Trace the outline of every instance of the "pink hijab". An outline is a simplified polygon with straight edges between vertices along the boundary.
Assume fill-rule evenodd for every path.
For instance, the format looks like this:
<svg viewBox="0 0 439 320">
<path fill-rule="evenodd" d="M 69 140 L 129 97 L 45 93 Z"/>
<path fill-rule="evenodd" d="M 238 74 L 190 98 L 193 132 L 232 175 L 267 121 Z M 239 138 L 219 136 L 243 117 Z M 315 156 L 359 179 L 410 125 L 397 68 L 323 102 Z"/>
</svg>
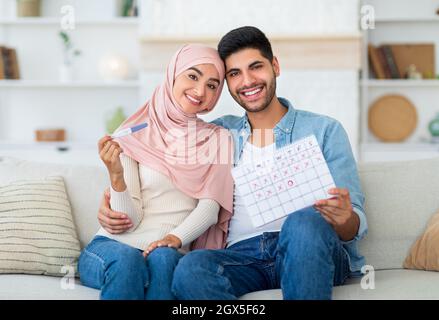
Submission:
<svg viewBox="0 0 439 320">
<path fill-rule="evenodd" d="M 202 45 L 193 44 L 184 46 L 178 50 L 168 65 L 164 82 L 156 88 L 150 100 L 141 108 L 121 125 L 118 130 L 137 125 L 146 122 L 148 127 L 130 135 L 117 139 L 125 154 L 140 163 L 169 177 L 178 189 L 192 198 L 201 199 L 205 198 L 215 200 L 221 207 L 217 224 L 211 227 L 192 244 L 192 248 L 200 248 L 217 249 L 225 247 L 229 220 L 232 216 L 233 200 L 233 180 L 231 174 L 231 167 L 233 156 L 233 140 L 227 130 L 218 126 L 204 122 L 195 115 L 185 113 L 172 95 L 174 81 L 177 76 L 189 68 L 201 64 L 214 64 L 220 76 L 220 84 L 209 110 L 213 109 L 219 99 L 224 83 L 224 65 L 216 50 Z M 198 157 L 204 157 L 205 161 L 200 161 Z M 209 157 L 210 161 L 206 162 Z"/>
</svg>

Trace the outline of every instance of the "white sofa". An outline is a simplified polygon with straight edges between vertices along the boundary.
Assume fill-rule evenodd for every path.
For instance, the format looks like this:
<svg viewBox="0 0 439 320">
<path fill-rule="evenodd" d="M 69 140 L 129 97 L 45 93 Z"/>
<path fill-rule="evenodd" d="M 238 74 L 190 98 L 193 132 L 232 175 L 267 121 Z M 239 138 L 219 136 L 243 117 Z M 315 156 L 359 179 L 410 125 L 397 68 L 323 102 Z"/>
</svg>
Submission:
<svg viewBox="0 0 439 320">
<path fill-rule="evenodd" d="M 369 231 L 365 239 L 360 242 L 360 251 L 365 255 L 368 265 L 374 266 L 374 277 L 369 273 L 369 279 L 374 279 L 374 289 L 362 289 L 360 284 L 361 278 L 349 279 L 345 285 L 334 288 L 333 299 L 439 299 L 439 272 L 407 270 L 402 268 L 402 264 L 411 246 L 424 229 L 429 219 L 439 207 L 439 158 L 427 160 L 365 164 L 359 166 L 361 181 L 366 198 L 366 214 L 368 219 Z M 86 245 L 99 227 L 96 216 L 102 193 L 108 182 L 104 168 L 64 165 L 42 164 L 0 157 L 0 186 L 17 179 L 42 177 L 55 174 L 62 175 L 65 180 L 81 245 Z M 82 286 L 77 279 L 75 289 L 62 289 L 61 278 L 45 276 L 13 274 L 0 274 L 0 299 L 99 299 L 99 291 Z M 281 290 L 268 290 L 246 294 L 240 299 L 282 299 Z"/>
</svg>

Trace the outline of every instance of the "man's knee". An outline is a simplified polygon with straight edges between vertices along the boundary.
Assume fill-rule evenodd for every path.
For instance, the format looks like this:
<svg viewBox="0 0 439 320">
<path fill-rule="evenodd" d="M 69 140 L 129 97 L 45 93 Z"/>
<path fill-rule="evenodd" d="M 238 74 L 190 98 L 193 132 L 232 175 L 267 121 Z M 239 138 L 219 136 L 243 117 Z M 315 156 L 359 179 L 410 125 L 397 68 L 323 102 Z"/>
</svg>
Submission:
<svg viewBox="0 0 439 320">
<path fill-rule="evenodd" d="M 314 242 L 324 240 L 336 236 L 335 232 L 332 226 L 323 218 L 319 212 L 312 207 L 308 207 L 293 213 L 288 216 L 283 225 L 280 235 L 281 238 L 286 238 L 298 241 Z"/>
<path fill-rule="evenodd" d="M 181 258 L 178 263 L 175 269 L 174 274 L 172 285 L 172 290 L 174 294 L 177 298 L 183 298 L 188 290 L 194 285 L 194 281 L 199 281 L 196 279 L 200 279 L 200 270 L 208 265 L 206 262 L 209 261 L 209 250 L 196 250 L 190 252 Z"/>
</svg>

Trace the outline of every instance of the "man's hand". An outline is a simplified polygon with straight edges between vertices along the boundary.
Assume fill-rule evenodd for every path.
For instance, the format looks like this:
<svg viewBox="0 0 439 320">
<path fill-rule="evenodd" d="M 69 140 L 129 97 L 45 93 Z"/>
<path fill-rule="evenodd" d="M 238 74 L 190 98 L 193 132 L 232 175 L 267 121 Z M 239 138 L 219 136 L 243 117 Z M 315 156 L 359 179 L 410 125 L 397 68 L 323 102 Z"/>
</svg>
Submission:
<svg viewBox="0 0 439 320">
<path fill-rule="evenodd" d="M 111 210 L 110 205 L 110 192 L 108 188 L 105 191 L 98 213 L 98 218 L 99 222 L 104 229 L 108 232 L 112 234 L 119 234 L 124 232 L 128 230 L 132 225 L 131 221 L 126 214 L 118 212 Z"/>
<path fill-rule="evenodd" d="M 328 223 L 332 225 L 342 240 L 348 241 L 354 238 L 358 231 L 359 225 L 359 217 L 353 210 L 348 189 L 340 188 L 333 188 L 328 191 L 329 194 L 334 195 L 332 198 L 324 200 L 318 200 L 314 206 L 322 215 L 322 216 Z"/>
<path fill-rule="evenodd" d="M 143 256 L 146 257 L 155 249 L 158 247 L 172 247 L 176 249 L 180 248 L 182 244 L 181 240 L 176 236 L 171 234 L 167 234 L 163 239 L 156 241 L 152 242 L 147 249 L 143 252 Z"/>
</svg>

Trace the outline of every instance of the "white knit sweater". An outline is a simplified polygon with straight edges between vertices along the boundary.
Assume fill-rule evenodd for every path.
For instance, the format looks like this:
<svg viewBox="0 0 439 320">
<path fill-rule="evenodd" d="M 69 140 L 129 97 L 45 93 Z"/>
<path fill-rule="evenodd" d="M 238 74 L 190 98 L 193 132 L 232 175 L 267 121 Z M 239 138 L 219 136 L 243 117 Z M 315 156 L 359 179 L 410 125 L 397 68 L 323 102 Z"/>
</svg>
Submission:
<svg viewBox="0 0 439 320">
<path fill-rule="evenodd" d="M 181 239 L 183 248 L 187 249 L 189 244 L 198 237 L 212 225 L 217 222 L 220 206 L 216 201 L 209 199 L 198 200 L 190 197 L 176 188 L 168 177 L 137 162 L 129 157 L 122 155 L 121 159 L 124 170 L 124 176 L 127 188 L 124 192 L 117 192 L 111 188 L 111 196 L 110 203 L 112 210 L 126 213 L 133 223 L 133 227 L 124 233 L 115 235 L 109 233 L 101 227 L 97 234 L 108 237 L 140 249 L 145 250 L 151 242 L 161 239 L 168 234 L 172 234 Z"/>
</svg>

